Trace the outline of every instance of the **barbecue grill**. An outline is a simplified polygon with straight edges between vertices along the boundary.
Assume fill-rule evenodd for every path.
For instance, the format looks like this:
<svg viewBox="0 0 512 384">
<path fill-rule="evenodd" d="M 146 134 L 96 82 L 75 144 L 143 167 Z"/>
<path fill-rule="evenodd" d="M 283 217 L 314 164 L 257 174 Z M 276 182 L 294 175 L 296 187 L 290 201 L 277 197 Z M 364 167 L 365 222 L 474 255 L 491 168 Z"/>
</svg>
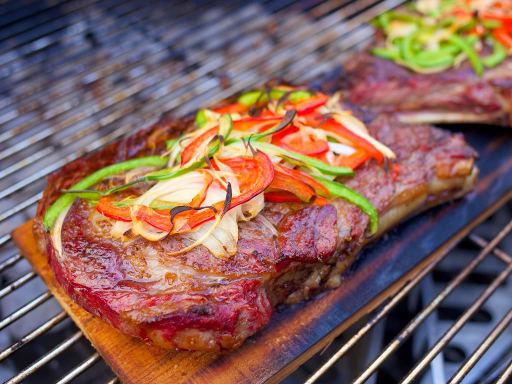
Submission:
<svg viewBox="0 0 512 384">
<path fill-rule="evenodd" d="M 0 7 L 0 380 L 8 382 L 119 382 L 115 376 L 55 300 L 11 242 L 10 231 L 33 216 L 48 174 L 70 161 L 139 128 L 151 125 L 164 113 L 182 115 L 274 77 L 283 77 L 297 83 L 329 84 L 331 76 L 340 74 L 339 65 L 355 50 L 365 46 L 374 32 L 366 23 L 380 13 L 404 2 L 400 0 L 373 0 L 225 2 L 216 5 L 200 0 L 189 2 L 159 2 L 111 0 L 3 1 Z M 358 308 L 349 313 L 341 307 L 309 337 L 307 349 L 304 345 L 264 373 L 269 381 L 302 382 L 422 382 L 426 383 L 463 382 L 508 382 L 512 376 L 512 290 L 512 149 L 505 144 L 512 136 L 501 129 L 466 127 L 469 141 L 483 152 L 481 189 L 464 201 L 439 209 L 401 225 L 364 255 L 356 269 L 369 266 L 399 238 L 411 239 L 399 245 L 411 259 L 398 266 L 402 275 L 387 276 L 341 304 Z"/>
</svg>

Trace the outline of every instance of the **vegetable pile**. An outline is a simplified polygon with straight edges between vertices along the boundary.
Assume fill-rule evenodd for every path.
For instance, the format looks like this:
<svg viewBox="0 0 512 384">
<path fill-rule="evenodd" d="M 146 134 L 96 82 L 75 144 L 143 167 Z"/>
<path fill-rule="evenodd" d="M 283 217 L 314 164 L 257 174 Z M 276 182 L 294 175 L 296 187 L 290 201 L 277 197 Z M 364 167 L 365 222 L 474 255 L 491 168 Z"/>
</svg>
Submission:
<svg viewBox="0 0 512 384">
<path fill-rule="evenodd" d="M 377 47 L 372 50 L 373 54 L 388 59 L 419 73 L 434 73 L 458 66 L 467 59 L 476 74 L 482 76 L 486 67 L 493 68 L 503 62 L 512 52 L 512 1 L 508 0 L 495 1 L 489 0 L 418 0 L 402 11 L 390 11 L 381 15 L 373 22 L 374 26 L 383 31 L 385 38 L 384 46 Z"/>
<path fill-rule="evenodd" d="M 369 135 L 365 125 L 348 111 L 340 110 L 337 96 L 329 97 L 323 94 L 285 86 L 252 91 L 243 94 L 234 102 L 211 109 L 201 109 L 196 116 L 194 130 L 167 142 L 167 152 L 159 156 L 143 157 L 108 166 L 93 173 L 66 190 L 47 211 L 44 217 L 44 226 L 59 238 L 66 213 L 76 198 L 86 199 L 95 206 L 95 214 L 110 222 L 112 238 L 125 239 L 127 232 L 155 242 L 171 235 L 179 235 L 189 240 L 189 245 L 171 254 L 183 253 L 201 244 L 207 247 L 216 257 L 229 257 L 235 253 L 238 239 L 238 221 L 253 219 L 264 208 L 264 202 L 287 203 L 327 204 L 330 199 L 341 198 L 359 207 L 370 218 L 370 232 L 375 233 L 378 227 L 378 213 L 365 197 L 345 186 L 338 178 L 353 176 L 358 167 L 371 160 L 386 166 L 395 156 L 392 151 Z"/>
</svg>

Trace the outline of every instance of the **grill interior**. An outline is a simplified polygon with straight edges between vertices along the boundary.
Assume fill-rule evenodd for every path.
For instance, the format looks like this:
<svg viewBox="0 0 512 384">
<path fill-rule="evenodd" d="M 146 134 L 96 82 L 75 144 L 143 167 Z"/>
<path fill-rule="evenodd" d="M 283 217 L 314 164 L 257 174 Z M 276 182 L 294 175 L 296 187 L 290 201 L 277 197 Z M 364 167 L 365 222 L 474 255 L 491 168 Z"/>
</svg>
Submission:
<svg viewBox="0 0 512 384">
<path fill-rule="evenodd" d="M 364 45 L 372 35 L 372 29 L 364 23 L 384 11 L 401 4 L 401 0 L 322 1 L 316 0 L 299 1 L 225 2 L 214 5 L 207 1 L 161 2 L 110 0 L 58 0 L 36 1 L 8 1 L 0 6 L 0 379 L 10 382 L 116 382 L 113 374 L 59 306 L 11 242 L 9 233 L 34 215 L 36 203 L 45 185 L 45 177 L 66 163 L 127 133 L 152 124 L 164 113 L 183 114 L 271 78 L 282 77 L 294 82 L 308 82 L 333 69 L 354 50 Z M 473 355 L 478 362 L 473 370 L 482 373 L 465 378 L 470 382 L 502 376 L 504 383 L 512 373 L 510 299 L 512 259 L 510 229 L 511 205 L 504 200 L 487 210 L 488 217 L 499 208 L 499 212 L 481 224 L 472 221 L 457 241 L 463 241 L 455 250 L 440 252 L 423 272 L 373 314 L 350 329 L 354 336 L 335 339 L 332 344 L 286 379 L 289 383 L 339 380 L 350 371 L 355 375 L 364 372 L 359 381 L 385 382 L 397 349 L 402 349 L 406 336 L 417 343 L 411 347 L 415 357 L 400 376 L 415 381 L 428 365 L 425 383 L 444 383 L 462 366 L 461 375 L 473 366 L 474 360 L 463 361 Z M 436 344 L 447 330 L 455 330 L 468 323 L 453 340 L 457 341 L 476 317 L 496 295 L 506 298 L 491 307 L 492 321 L 476 324 L 482 335 L 468 345 L 450 343 L 446 337 Z M 469 276 L 458 289 L 468 289 L 467 280 L 479 278 L 481 291 L 458 311 L 448 305 L 452 278 L 461 280 L 459 273 Z M 384 339 L 392 322 L 379 319 L 405 318 L 400 312 L 405 307 L 408 313 L 426 320 L 414 328 L 407 325 L 396 340 Z M 353 346 L 366 349 L 359 370 L 342 368 L 354 364 Z M 484 260 L 479 266 L 468 264 L 468 255 L 473 260 Z M 374 346 L 364 339 L 383 339 Z M 487 345 L 499 336 L 499 341 L 487 351 Z M 428 297 L 434 286 L 435 297 Z M 479 357 L 494 354 L 494 359 Z M 480 299 L 492 294 L 485 303 Z"/>
</svg>

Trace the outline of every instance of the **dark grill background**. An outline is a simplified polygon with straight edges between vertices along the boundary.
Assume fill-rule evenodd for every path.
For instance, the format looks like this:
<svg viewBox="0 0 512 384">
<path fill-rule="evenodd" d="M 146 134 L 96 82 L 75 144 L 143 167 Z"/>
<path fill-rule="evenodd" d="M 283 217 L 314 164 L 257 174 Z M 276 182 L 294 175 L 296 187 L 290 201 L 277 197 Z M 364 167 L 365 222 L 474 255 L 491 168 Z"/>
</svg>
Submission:
<svg viewBox="0 0 512 384">
<path fill-rule="evenodd" d="M 64 164 L 125 134 L 154 123 L 162 113 L 183 114 L 271 78 L 282 77 L 294 82 L 310 81 L 338 66 L 352 50 L 363 45 L 372 36 L 372 29 L 364 23 L 383 11 L 401 4 L 400 0 L 219 2 L 196 1 L 170 2 L 166 1 L 74 0 L 25 1 L 0 2 L 0 363 L 0 380 L 35 382 L 108 382 L 113 375 L 48 292 L 44 285 L 13 245 L 8 233 L 34 215 L 35 205 L 45 185 L 45 177 Z M 368 365 L 383 347 L 382 342 L 394 336 L 410 317 L 432 299 L 428 294 L 442 290 L 448 278 L 467 264 L 467 257 L 478 252 L 477 239 L 491 240 L 510 219 L 509 205 L 478 229 L 481 236 L 467 241 L 441 263 L 433 275 L 429 274 L 390 314 L 388 321 L 380 323 L 357 346 L 357 351 L 349 354 L 323 377 L 324 382 L 346 382 Z M 444 382 L 510 308 L 510 281 L 497 291 L 497 298 L 472 319 L 475 326 L 458 337 L 433 364 L 424 382 Z M 399 381 L 461 312 L 447 301 L 407 343 L 381 367 L 378 378 L 383 383 Z M 511 333 L 509 328 L 479 364 L 471 382 L 478 382 L 510 366 Z M 335 341 L 322 355 L 312 359 L 286 381 L 292 383 L 303 381 L 344 344 L 344 337 Z M 485 288 L 505 264 L 494 260 L 479 268 L 462 290 Z M 511 254 L 510 235 L 500 248 Z M 360 323 L 351 330 L 355 332 L 365 323 Z"/>
</svg>

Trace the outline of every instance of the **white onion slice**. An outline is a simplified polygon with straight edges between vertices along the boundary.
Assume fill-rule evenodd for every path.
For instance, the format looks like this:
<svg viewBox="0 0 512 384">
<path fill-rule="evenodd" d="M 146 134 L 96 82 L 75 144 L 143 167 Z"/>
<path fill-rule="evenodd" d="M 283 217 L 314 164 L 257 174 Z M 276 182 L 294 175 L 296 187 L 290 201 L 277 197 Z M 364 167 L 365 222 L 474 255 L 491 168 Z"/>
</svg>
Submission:
<svg viewBox="0 0 512 384">
<path fill-rule="evenodd" d="M 58 217 L 55 222 L 51 230 L 51 238 L 54 248 L 57 252 L 57 258 L 61 261 L 63 260 L 62 239 L 62 228 L 65 218 L 71 207 L 70 206 L 64 210 Z"/>
<path fill-rule="evenodd" d="M 356 152 L 357 151 L 353 148 L 347 145 L 341 143 L 337 143 L 329 142 L 328 144 L 331 151 L 337 154 L 342 155 L 349 156 Z"/>
<path fill-rule="evenodd" d="M 112 238 L 117 239 L 123 239 L 125 233 L 132 229 L 132 222 L 115 221 L 112 226 L 110 231 L 111 233 Z"/>
<path fill-rule="evenodd" d="M 391 159 L 397 158 L 393 151 L 386 146 L 375 139 L 367 133 L 365 132 L 366 128 L 362 122 L 358 119 L 351 115 L 347 114 L 333 113 L 333 118 L 345 127 L 351 131 L 355 134 L 365 139 L 369 142 L 379 151 L 385 156 Z"/>
<path fill-rule="evenodd" d="M 263 215 L 258 215 L 255 220 L 258 220 L 265 228 L 269 229 L 273 236 L 277 236 L 278 234 L 278 232 L 274 225 Z"/>
</svg>

